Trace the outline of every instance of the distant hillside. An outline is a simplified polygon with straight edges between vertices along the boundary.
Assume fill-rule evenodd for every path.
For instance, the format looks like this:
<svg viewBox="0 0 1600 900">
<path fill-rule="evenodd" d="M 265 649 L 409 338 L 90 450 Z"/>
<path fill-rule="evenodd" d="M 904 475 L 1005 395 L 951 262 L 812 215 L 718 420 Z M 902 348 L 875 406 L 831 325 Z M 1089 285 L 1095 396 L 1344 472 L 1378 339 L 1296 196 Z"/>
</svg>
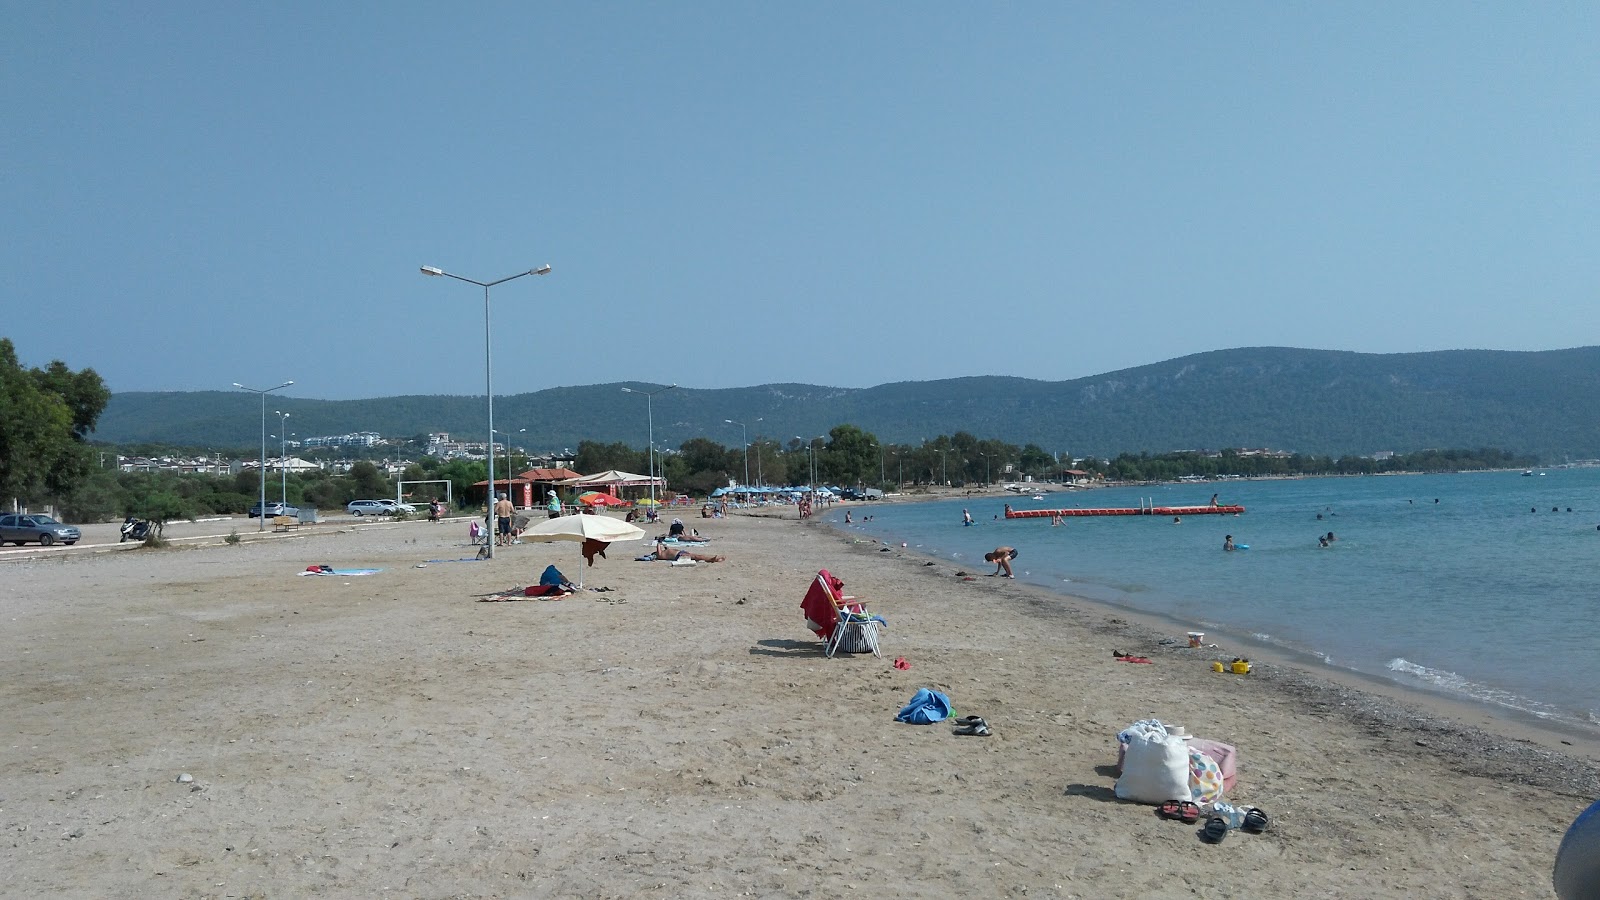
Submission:
<svg viewBox="0 0 1600 900">
<path fill-rule="evenodd" d="M 1283 348 L 1246 348 L 1210 352 L 1082 379 L 1054 382 L 992 376 L 887 384 L 861 390 L 789 384 L 713 390 L 678 388 L 658 395 L 653 403 L 657 442 L 674 447 L 698 435 L 735 447 L 742 436 L 726 419 L 750 423 L 749 437 L 781 441 L 820 434 L 845 421 L 895 443 L 913 443 L 957 430 L 1082 456 L 1195 448 L 1264 447 L 1331 455 L 1424 449 L 1495 447 L 1548 459 L 1600 457 L 1600 347 L 1534 352 L 1468 350 L 1385 355 Z M 645 399 L 609 384 L 560 388 L 495 398 L 496 427 L 532 450 L 573 448 L 581 440 L 646 444 Z M 94 438 L 114 442 L 153 441 L 238 447 L 259 441 L 259 400 L 243 392 L 138 393 L 115 393 Z M 269 430 L 277 432 L 270 408 L 291 412 L 291 430 L 302 436 L 371 430 L 395 437 L 442 430 L 472 440 L 485 430 L 482 396 L 405 396 L 344 402 L 269 398 Z"/>
</svg>

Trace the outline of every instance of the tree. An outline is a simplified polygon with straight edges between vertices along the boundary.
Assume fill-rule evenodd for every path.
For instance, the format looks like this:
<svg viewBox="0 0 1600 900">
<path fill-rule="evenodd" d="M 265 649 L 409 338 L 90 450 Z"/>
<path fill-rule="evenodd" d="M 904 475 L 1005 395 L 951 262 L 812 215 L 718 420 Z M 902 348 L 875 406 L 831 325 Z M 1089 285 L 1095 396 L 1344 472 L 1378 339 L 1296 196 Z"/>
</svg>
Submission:
<svg viewBox="0 0 1600 900">
<path fill-rule="evenodd" d="M 93 472 L 93 453 L 83 444 L 109 399 L 109 392 L 92 368 L 75 373 L 58 360 L 45 369 L 23 370 L 11 340 L 0 337 L 0 496 L 25 501 L 64 497 Z"/>
<path fill-rule="evenodd" d="M 878 442 L 872 434 L 864 431 L 853 425 L 841 424 L 833 428 L 829 433 L 830 440 L 826 452 L 818 455 L 819 476 L 823 481 L 840 484 L 857 485 L 877 476 L 879 469 Z"/>
<path fill-rule="evenodd" d="M 355 494 L 362 498 L 373 498 L 386 497 L 393 493 L 393 486 L 388 477 L 381 472 L 374 463 L 364 460 L 355 463 L 350 469 L 349 476 L 354 483 Z"/>
<path fill-rule="evenodd" d="M 647 453 L 638 451 L 621 442 L 606 444 L 586 440 L 579 443 L 577 457 L 574 464 L 580 472 L 592 474 L 613 469 L 641 474 L 645 474 L 648 467 Z"/>
</svg>

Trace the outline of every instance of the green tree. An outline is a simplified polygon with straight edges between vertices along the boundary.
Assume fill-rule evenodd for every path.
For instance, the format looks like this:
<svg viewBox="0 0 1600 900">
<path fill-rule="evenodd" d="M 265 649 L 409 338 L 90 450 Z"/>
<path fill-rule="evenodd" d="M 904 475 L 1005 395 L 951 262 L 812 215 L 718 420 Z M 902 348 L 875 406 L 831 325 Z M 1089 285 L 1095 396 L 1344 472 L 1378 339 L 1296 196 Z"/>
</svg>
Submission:
<svg viewBox="0 0 1600 900">
<path fill-rule="evenodd" d="M 379 470 L 371 461 L 363 460 L 355 463 L 350 469 L 349 477 L 353 483 L 354 492 L 361 498 L 380 498 L 392 496 L 394 492 L 394 487 L 390 479 Z"/>
<path fill-rule="evenodd" d="M 592 474 L 614 469 L 642 474 L 646 473 L 648 466 L 647 453 L 636 450 L 621 442 L 606 444 L 586 440 L 579 443 L 577 457 L 574 464 L 581 473 Z"/>
<path fill-rule="evenodd" d="M 819 452 L 818 458 L 819 476 L 825 483 L 854 486 L 876 480 L 879 472 L 878 441 L 872 434 L 850 424 L 840 424 L 829 431 L 829 441 L 825 453 Z"/>
<path fill-rule="evenodd" d="M 26 501 L 65 497 L 95 469 L 95 454 L 83 443 L 109 399 L 109 392 L 92 368 L 75 374 L 58 360 L 45 369 L 23 370 L 11 340 L 0 337 L 0 496 Z"/>
</svg>

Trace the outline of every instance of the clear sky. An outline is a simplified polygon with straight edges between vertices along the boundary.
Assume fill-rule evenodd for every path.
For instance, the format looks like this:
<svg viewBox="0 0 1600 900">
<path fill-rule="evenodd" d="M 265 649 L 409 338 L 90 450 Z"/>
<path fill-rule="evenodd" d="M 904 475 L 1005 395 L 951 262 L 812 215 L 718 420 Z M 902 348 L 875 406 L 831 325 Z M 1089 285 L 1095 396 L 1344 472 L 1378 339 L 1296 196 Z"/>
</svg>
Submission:
<svg viewBox="0 0 1600 900">
<path fill-rule="evenodd" d="M 496 394 L 627 379 L 708 388 L 787 382 L 850 386 L 984 374 L 1066 380 L 1214 349 L 1264 345 L 1385 352 L 1470 348 L 1536 350 L 1596 344 L 1600 324 L 1600 6 L 1592 3 L 528 3 L 4 3 L 0 48 L 3 273 L 0 328 L 31 366 L 58 359 L 99 370 L 114 391 L 223 389 L 295 379 L 294 396 L 336 399 L 407 394 L 481 394 L 484 383 L 482 290 L 418 273 L 427 264 L 485 282 L 549 263 L 555 271 L 493 289 Z"/>
</svg>

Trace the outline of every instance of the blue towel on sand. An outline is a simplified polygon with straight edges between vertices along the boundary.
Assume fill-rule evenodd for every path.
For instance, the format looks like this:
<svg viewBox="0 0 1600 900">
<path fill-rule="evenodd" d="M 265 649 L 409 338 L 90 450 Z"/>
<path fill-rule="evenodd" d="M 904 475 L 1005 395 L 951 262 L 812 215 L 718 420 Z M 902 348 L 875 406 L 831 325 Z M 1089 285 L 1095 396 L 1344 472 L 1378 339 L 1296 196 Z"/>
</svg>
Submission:
<svg viewBox="0 0 1600 900">
<path fill-rule="evenodd" d="M 896 715 L 896 720 L 913 724 L 931 724 L 948 718 L 953 712 L 953 708 L 948 697 L 942 693 L 924 688 L 919 690 L 909 703 Z"/>
</svg>

